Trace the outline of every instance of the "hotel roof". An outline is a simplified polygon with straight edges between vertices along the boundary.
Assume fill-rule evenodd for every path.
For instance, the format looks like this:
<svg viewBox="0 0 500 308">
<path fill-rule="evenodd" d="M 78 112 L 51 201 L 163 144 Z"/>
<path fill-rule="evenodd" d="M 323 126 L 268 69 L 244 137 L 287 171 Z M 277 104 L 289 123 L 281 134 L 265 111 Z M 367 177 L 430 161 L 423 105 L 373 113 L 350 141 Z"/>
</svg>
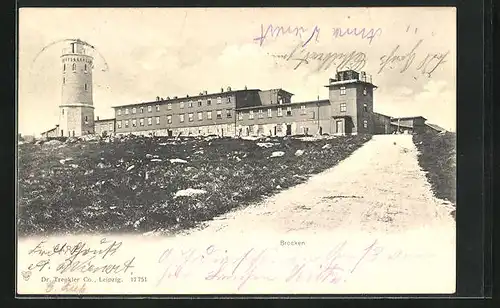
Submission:
<svg viewBox="0 0 500 308">
<path fill-rule="evenodd" d="M 210 96 L 219 96 L 227 94 L 245 92 L 249 92 L 262 91 L 259 89 L 245 89 L 241 90 L 235 90 L 220 92 L 210 93 L 199 95 L 191 96 L 187 96 L 174 98 L 159 100 L 142 102 L 127 104 L 112 106 L 112 108 L 119 108 L 129 106 L 134 106 L 152 104 L 163 102 L 169 102 L 178 101 L 185 100 L 183 101 L 189 100 Z"/>
<path fill-rule="evenodd" d="M 391 120 L 407 120 L 412 119 L 421 118 L 425 120 L 427 119 L 421 116 L 407 116 L 405 117 L 391 117 Z"/>
</svg>

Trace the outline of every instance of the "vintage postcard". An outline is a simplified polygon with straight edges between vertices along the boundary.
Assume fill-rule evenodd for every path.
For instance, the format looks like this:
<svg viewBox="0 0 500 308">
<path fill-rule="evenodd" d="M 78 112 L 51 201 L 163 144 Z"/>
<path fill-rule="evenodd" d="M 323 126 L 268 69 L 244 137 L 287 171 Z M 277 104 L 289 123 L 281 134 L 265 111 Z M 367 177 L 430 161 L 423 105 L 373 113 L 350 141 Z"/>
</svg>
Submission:
<svg viewBox="0 0 500 308">
<path fill-rule="evenodd" d="M 18 51 L 17 240 L 17 293 L 21 295 L 49 294 L 194 294 L 388 294 L 455 293 L 456 280 L 455 218 L 456 132 L 456 9 L 449 7 L 384 8 L 20 8 L 19 16 Z"/>
</svg>

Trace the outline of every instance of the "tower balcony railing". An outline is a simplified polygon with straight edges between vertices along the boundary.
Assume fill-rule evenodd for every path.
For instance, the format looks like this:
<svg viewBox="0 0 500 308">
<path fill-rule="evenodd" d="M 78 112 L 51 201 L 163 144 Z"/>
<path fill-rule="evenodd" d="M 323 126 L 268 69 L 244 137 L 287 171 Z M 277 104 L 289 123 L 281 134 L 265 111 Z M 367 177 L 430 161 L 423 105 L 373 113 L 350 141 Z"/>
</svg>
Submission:
<svg viewBox="0 0 500 308">
<path fill-rule="evenodd" d="M 347 81 L 360 81 L 368 83 L 372 83 L 372 75 L 366 74 L 355 74 L 357 75 L 346 76 L 342 75 L 338 76 L 341 78 L 330 78 L 329 81 L 330 84 L 338 82 Z"/>
<path fill-rule="evenodd" d="M 372 83 L 372 75 L 364 74 L 366 75 L 360 75 L 358 79 L 361 81 L 368 83 Z"/>
</svg>

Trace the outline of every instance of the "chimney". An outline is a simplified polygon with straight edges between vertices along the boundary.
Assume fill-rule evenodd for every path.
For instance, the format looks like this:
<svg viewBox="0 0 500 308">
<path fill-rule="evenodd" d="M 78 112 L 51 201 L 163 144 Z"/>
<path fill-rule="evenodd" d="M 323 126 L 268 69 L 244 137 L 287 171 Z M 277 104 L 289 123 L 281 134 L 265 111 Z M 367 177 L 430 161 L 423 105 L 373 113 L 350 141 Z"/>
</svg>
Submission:
<svg viewBox="0 0 500 308">
<path fill-rule="evenodd" d="M 170 100 L 170 98 L 171 97 L 167 96 L 167 100 Z"/>
<path fill-rule="evenodd" d="M 99 121 L 99 116 L 97 116 L 97 121 Z"/>
<path fill-rule="evenodd" d="M 227 87 L 227 91 L 230 92 L 231 91 L 231 87 Z"/>
<path fill-rule="evenodd" d="M 246 85 L 245 85 L 244 89 L 247 90 L 248 89 Z"/>
<path fill-rule="evenodd" d="M 203 92 L 201 92 L 200 91 L 199 96 L 202 96 L 203 94 Z"/>
<path fill-rule="evenodd" d="M 209 94 L 208 93 L 207 90 L 204 90 L 203 93 L 205 95 Z"/>
<path fill-rule="evenodd" d="M 158 95 L 156 98 L 156 101 L 159 101 L 160 99 L 160 97 Z"/>
<path fill-rule="evenodd" d="M 221 87 L 221 93 L 225 92 L 224 91 L 223 87 Z"/>
<path fill-rule="evenodd" d="M 189 94 L 187 94 L 186 97 L 189 97 Z"/>
<path fill-rule="evenodd" d="M 179 97 L 177 96 L 172 97 L 175 99 L 176 99 Z"/>
</svg>

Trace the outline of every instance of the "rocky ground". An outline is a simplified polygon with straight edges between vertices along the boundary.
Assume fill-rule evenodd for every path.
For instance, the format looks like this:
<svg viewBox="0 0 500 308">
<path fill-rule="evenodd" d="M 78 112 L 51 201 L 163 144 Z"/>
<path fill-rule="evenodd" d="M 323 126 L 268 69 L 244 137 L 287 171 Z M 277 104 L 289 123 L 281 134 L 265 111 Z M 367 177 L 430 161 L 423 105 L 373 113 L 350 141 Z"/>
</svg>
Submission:
<svg viewBox="0 0 500 308">
<path fill-rule="evenodd" d="M 127 136 L 119 139 L 96 140 L 65 139 L 19 144 L 18 205 L 18 230 L 20 235 L 81 233 L 175 231 L 189 228 L 238 207 L 242 207 L 305 181 L 312 175 L 333 167 L 371 138 L 367 136 L 328 137 L 318 140 L 311 138 L 273 138 L 250 140 L 226 138 L 180 138 Z"/>
</svg>

